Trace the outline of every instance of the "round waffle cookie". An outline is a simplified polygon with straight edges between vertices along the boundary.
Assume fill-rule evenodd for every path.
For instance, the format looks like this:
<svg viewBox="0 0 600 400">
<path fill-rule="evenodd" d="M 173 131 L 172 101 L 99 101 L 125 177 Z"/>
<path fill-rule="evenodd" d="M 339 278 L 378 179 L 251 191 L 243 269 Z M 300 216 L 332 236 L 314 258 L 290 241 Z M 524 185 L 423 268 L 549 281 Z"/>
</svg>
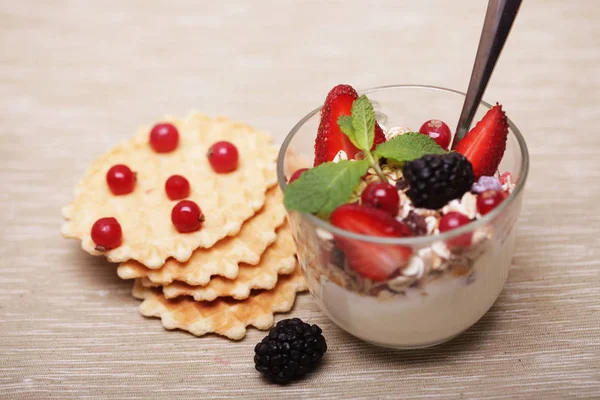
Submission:
<svg viewBox="0 0 600 400">
<path fill-rule="evenodd" d="M 295 247 L 290 228 L 287 223 L 277 231 L 277 240 L 265 251 L 257 265 L 240 264 L 239 273 L 235 279 L 228 279 L 222 276 L 215 276 L 204 286 L 194 286 L 178 281 L 163 285 L 162 290 L 165 297 L 169 299 L 184 296 L 191 296 L 197 301 L 211 301 L 220 297 L 232 297 L 237 300 L 242 300 L 248 298 L 253 290 L 269 290 L 275 287 L 280 275 L 285 275 L 293 273 L 297 264 Z M 142 284 L 146 287 L 155 287 L 160 285 L 142 277 Z"/>
<path fill-rule="evenodd" d="M 224 298 L 219 298 L 213 301 L 196 301 L 189 297 L 181 297 L 174 299 L 166 299 L 159 288 L 150 288 L 144 287 L 140 279 L 136 279 L 133 290 L 133 296 L 144 301 L 140 305 L 141 314 L 148 317 L 159 317 L 166 329 L 179 329 L 187 331 L 197 336 L 202 336 L 209 333 L 215 333 L 236 340 L 242 339 L 246 333 L 246 327 L 250 325 L 262 330 L 270 329 L 274 322 L 274 313 L 287 312 L 291 310 L 295 302 L 296 294 L 307 290 L 299 265 L 292 274 L 282 276 L 273 289 L 256 293 L 244 300 L 237 301 Z"/>
<path fill-rule="evenodd" d="M 183 119 L 167 118 L 163 121 L 172 123 L 179 130 L 179 145 L 174 151 L 167 153 L 156 153 L 149 144 L 150 126 L 139 129 L 134 137 L 122 143 L 96 160 L 75 190 L 75 200 L 62 211 L 67 221 L 61 229 L 64 237 L 80 239 L 84 250 L 94 255 L 104 255 L 112 262 L 122 262 L 133 259 L 151 269 L 161 268 L 167 258 L 172 257 L 181 262 L 188 260 L 194 250 L 200 247 L 208 248 L 224 237 L 238 234 L 244 222 L 264 206 L 266 190 L 276 183 L 275 163 L 278 149 L 273 144 L 270 136 L 247 125 L 222 117 L 212 118 L 195 112 Z M 183 175 L 191 184 L 191 194 L 186 198 L 197 203 L 206 217 L 201 229 L 191 233 L 180 234 L 171 223 L 171 211 L 177 201 L 170 201 L 165 192 L 165 181 L 174 174 Z M 91 238 L 91 228 L 95 221 L 103 217 L 115 217 L 123 229 L 122 243 L 118 248 L 99 252 Z M 215 173 L 207 160 L 207 151 L 217 141 L 229 141 L 237 147 L 239 154 L 239 165 L 235 171 L 227 173 Z M 125 164 L 136 173 L 137 180 L 133 192 L 125 195 L 113 195 L 106 182 L 106 172 L 115 164 Z"/>
<path fill-rule="evenodd" d="M 174 259 L 168 259 L 160 269 L 149 269 L 136 261 L 130 260 L 120 264 L 117 270 L 119 277 L 126 279 L 145 278 L 155 284 L 164 285 L 177 281 L 194 286 L 206 285 L 210 281 L 212 276 L 220 276 L 230 279 L 234 279 L 238 276 L 239 264 L 256 265 L 260 261 L 264 251 L 277 239 L 276 229 L 285 222 L 285 211 L 282 201 L 282 194 L 278 187 L 269 189 L 264 207 L 254 216 L 245 222 L 237 235 L 225 238 L 220 241 L 210 248 L 200 248 L 195 250 L 190 258 L 185 262 L 179 262 Z"/>
</svg>

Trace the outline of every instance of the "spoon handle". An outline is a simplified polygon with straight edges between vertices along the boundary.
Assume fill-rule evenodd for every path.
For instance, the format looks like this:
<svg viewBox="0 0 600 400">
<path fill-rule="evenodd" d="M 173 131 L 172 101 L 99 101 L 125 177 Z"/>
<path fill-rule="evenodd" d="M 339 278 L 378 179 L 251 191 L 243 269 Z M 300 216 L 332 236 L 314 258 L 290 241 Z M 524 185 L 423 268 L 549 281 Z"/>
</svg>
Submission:
<svg viewBox="0 0 600 400">
<path fill-rule="evenodd" d="M 477 52 L 466 96 L 457 126 L 456 133 L 453 140 L 452 149 L 455 149 L 457 144 L 465 135 L 469 129 L 478 106 L 481 100 L 500 54 L 505 43 L 518 11 L 522 0 L 489 0 L 488 6 Z"/>
</svg>

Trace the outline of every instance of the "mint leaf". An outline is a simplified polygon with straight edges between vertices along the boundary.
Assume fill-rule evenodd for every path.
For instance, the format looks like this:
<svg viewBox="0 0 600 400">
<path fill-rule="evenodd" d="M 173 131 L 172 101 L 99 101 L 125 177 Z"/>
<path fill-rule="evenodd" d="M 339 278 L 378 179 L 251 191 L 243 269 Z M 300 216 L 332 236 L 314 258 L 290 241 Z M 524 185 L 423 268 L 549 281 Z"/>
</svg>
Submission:
<svg viewBox="0 0 600 400">
<path fill-rule="evenodd" d="M 374 140 L 375 118 L 375 113 L 372 104 L 364 94 L 354 101 L 352 107 L 352 119 L 356 140 L 355 146 L 366 152 L 370 151 Z"/>
<path fill-rule="evenodd" d="M 351 116 L 340 116 L 337 122 L 339 126 L 341 131 L 349 137 L 349 138 L 354 136 L 354 132 L 353 119 Z"/>
<path fill-rule="evenodd" d="M 427 154 L 445 154 L 448 152 L 442 148 L 430 137 L 421 133 L 409 132 L 391 139 L 377 146 L 373 153 L 375 157 L 382 158 L 386 158 L 398 162 L 403 162 L 417 159 Z"/>
<path fill-rule="evenodd" d="M 328 215 L 340 205 L 344 204 L 350 197 L 352 193 L 369 167 L 369 162 L 365 160 L 355 161 L 344 160 L 337 163 L 329 162 L 308 170 L 288 186 L 285 191 L 284 204 L 287 209 L 310 213 L 317 213 L 321 215 Z"/>
<path fill-rule="evenodd" d="M 366 96 L 362 95 L 353 102 L 351 110 L 352 115 L 350 118 L 346 116 L 340 116 L 337 121 L 340 128 L 346 135 L 354 145 L 362 151 L 369 152 L 372 146 L 374 140 L 375 118 L 374 110 L 372 104 Z M 352 129 L 350 129 L 350 120 L 352 124 Z"/>
</svg>

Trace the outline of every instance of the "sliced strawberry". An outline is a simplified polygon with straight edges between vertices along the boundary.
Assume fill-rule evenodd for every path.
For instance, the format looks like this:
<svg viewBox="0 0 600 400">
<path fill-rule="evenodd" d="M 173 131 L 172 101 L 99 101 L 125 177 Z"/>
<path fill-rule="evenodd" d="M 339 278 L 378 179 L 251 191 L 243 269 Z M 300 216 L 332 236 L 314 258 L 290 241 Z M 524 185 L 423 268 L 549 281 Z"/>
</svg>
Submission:
<svg viewBox="0 0 600 400">
<path fill-rule="evenodd" d="M 481 176 L 492 176 L 497 170 L 505 151 L 508 132 L 508 124 L 506 116 L 501 105 L 497 104 L 488 111 L 481 121 L 475 125 L 458 144 L 456 150 L 467 158 L 472 163 L 475 179 Z"/>
<path fill-rule="evenodd" d="M 336 244 L 346 255 L 349 265 L 359 274 L 376 281 L 381 281 L 390 277 L 396 270 L 404 265 L 412 253 L 412 248 L 396 245 L 385 245 L 366 242 L 340 237 L 336 237 Z M 331 223 L 339 228 L 360 234 L 382 237 L 401 237 L 412 236 L 412 231 L 404 224 L 398 221 L 390 214 L 381 210 L 356 204 L 348 204 L 338 207 L 331 215 Z"/>
<path fill-rule="evenodd" d="M 340 129 L 337 122 L 340 116 L 347 116 L 351 115 L 351 108 L 354 100 L 358 98 L 357 92 L 349 85 L 342 84 L 334 87 L 329 93 L 321 110 L 321 118 L 317 136 L 315 143 L 315 156 L 314 165 L 316 166 L 324 162 L 332 161 L 340 150 L 344 150 L 349 159 L 354 159 L 356 155 L 360 150 L 354 146 L 348 138 Z M 375 129 L 374 143 L 373 147 L 385 141 L 385 136 L 380 126 L 376 122 Z"/>
</svg>

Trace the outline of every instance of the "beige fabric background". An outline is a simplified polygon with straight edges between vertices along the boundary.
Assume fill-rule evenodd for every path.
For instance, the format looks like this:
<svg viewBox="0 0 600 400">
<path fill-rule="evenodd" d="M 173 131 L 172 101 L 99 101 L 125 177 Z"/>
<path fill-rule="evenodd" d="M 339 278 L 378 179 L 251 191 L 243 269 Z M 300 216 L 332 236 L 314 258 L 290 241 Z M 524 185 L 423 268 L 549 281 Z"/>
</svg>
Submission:
<svg viewBox="0 0 600 400">
<path fill-rule="evenodd" d="M 130 134 L 139 123 L 154 121 L 166 113 L 181 114 L 194 107 L 210 114 L 225 114 L 272 131 L 279 141 L 303 114 L 317 105 L 333 85 L 345 81 L 361 88 L 390 83 L 421 83 L 466 89 L 486 4 L 482 1 L 196 1 L 156 1 L 0 0 L 0 258 L 0 399 L 100 398 L 104 399 L 189 398 L 424 398 L 600 398 L 600 50 L 600 8 L 595 1 L 527 0 L 523 7 L 485 98 L 500 101 L 528 140 L 532 161 L 512 271 L 504 291 L 491 311 L 469 331 L 447 344 L 426 350 L 394 352 L 369 346 L 335 328 L 306 295 L 302 297 L 292 314 L 322 325 L 330 347 L 323 367 L 307 380 L 284 388 L 265 384 L 253 369 L 253 346 L 265 334 L 252 329 L 245 340 L 237 344 L 218 337 L 196 338 L 186 333 L 165 331 L 157 320 L 140 317 L 128 283 L 119 280 L 112 265 L 81 252 L 78 243 L 60 239 L 60 207 L 71 200 L 72 188 L 93 158 Z"/>
</svg>

